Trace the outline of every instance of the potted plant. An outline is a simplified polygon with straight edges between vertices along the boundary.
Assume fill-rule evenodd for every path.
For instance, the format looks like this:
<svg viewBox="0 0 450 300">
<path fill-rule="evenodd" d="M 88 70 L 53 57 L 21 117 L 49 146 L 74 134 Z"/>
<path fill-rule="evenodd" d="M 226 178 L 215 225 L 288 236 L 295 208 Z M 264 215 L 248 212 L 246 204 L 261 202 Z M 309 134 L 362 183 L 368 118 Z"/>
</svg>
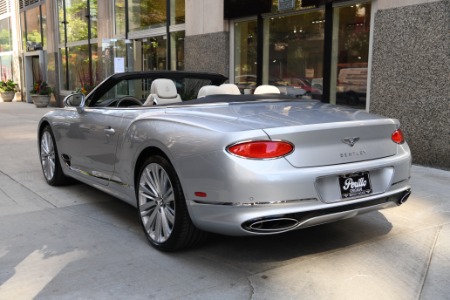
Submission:
<svg viewBox="0 0 450 300">
<path fill-rule="evenodd" d="M 50 101 L 50 96 L 53 92 L 53 89 L 44 81 L 40 82 L 36 82 L 33 86 L 33 89 L 30 91 L 32 100 L 36 107 L 47 107 Z"/>
<path fill-rule="evenodd" d="M 3 102 L 10 102 L 14 99 L 16 91 L 17 91 L 17 85 L 13 80 L 9 79 L 10 80 L 1 80 L 0 83 L 0 100 Z"/>
</svg>

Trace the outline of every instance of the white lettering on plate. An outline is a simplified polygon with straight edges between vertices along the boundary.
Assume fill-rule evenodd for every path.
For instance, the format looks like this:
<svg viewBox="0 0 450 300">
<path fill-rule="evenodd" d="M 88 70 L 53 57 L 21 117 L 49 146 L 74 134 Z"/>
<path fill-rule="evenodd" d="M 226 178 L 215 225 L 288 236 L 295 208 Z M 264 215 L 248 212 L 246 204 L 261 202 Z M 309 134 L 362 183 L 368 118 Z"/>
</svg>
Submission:
<svg viewBox="0 0 450 300">
<path fill-rule="evenodd" d="M 347 178 L 344 183 L 343 189 L 345 190 L 349 190 L 349 188 L 352 192 L 361 191 L 362 191 L 362 187 L 363 188 L 367 185 L 367 181 L 363 178 L 358 178 L 360 179 L 356 182 L 354 182 L 352 178 Z"/>
</svg>

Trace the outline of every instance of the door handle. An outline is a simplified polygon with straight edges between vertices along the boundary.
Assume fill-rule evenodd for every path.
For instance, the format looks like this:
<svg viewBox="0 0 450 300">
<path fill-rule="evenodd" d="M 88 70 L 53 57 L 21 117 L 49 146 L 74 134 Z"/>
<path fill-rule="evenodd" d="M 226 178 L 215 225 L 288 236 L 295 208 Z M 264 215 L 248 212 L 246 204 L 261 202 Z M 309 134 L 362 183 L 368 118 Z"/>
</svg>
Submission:
<svg viewBox="0 0 450 300">
<path fill-rule="evenodd" d="M 110 128 L 105 128 L 104 131 L 108 136 L 113 135 L 115 134 L 115 130 L 113 128 L 109 127 Z"/>
</svg>

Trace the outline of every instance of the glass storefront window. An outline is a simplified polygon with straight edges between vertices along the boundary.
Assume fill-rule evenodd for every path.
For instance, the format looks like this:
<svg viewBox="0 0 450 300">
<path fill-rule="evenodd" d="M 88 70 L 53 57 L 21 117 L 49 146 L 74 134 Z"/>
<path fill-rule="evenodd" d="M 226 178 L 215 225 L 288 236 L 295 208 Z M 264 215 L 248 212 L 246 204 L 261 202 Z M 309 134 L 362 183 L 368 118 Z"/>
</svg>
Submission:
<svg viewBox="0 0 450 300">
<path fill-rule="evenodd" d="M 1 55 L 0 58 L 0 63 L 1 77 L 0 79 L 3 80 L 13 79 L 13 70 L 12 55 L 10 54 L 6 54 L 8 55 Z"/>
<path fill-rule="evenodd" d="M 61 72 L 60 76 L 61 80 L 61 86 L 64 87 L 62 88 L 67 90 L 69 89 L 67 79 L 68 79 L 66 75 L 67 69 L 67 53 L 65 48 L 61 48 L 60 50 L 61 62 Z"/>
<path fill-rule="evenodd" d="M 43 45 L 42 46 L 43 41 L 41 31 L 41 20 L 40 7 L 38 6 L 25 12 L 26 22 L 26 39 L 27 47 L 28 51 L 34 51 L 32 50 L 42 49 Z"/>
<path fill-rule="evenodd" d="M 90 12 L 89 11 L 90 20 L 91 38 L 93 39 L 98 37 L 97 32 L 97 28 L 98 24 L 97 20 L 98 16 L 98 9 L 97 0 L 90 0 L 90 8 L 89 6 Z"/>
<path fill-rule="evenodd" d="M 98 68 L 99 72 L 98 72 L 103 78 L 104 79 L 113 74 L 114 70 L 114 44 L 112 43 L 104 43 L 101 49 L 98 49 L 99 52 L 101 50 L 100 56 L 101 58 L 98 63 L 99 64 Z"/>
<path fill-rule="evenodd" d="M 88 39 L 88 25 L 87 18 L 84 16 L 88 15 L 87 8 L 87 4 L 85 0 L 78 0 L 68 1 L 66 0 L 65 3 L 66 10 L 66 14 L 67 42 L 69 43 Z"/>
<path fill-rule="evenodd" d="M 281 92 L 296 96 L 300 96 L 304 94 L 316 97 L 320 97 L 321 93 L 320 89 L 313 87 L 313 82 L 316 82 L 323 77 L 323 60 L 325 12 L 321 10 L 290 16 L 269 17 L 265 21 L 267 30 L 264 48 L 265 53 L 264 58 L 263 83 L 270 84 L 278 86 Z"/>
<path fill-rule="evenodd" d="M 111 39 L 109 43 L 105 43 L 101 48 L 102 52 L 98 61 L 99 68 L 97 74 L 103 74 L 103 79 L 117 72 L 136 71 L 135 67 L 133 44 L 127 40 L 123 40 Z"/>
<path fill-rule="evenodd" d="M 315 1 L 309 0 L 310 1 L 300 0 L 272 0 L 272 13 L 277 13 L 295 10 L 302 10 L 310 8 L 314 8 L 318 3 L 321 3 L 319 1 Z"/>
<path fill-rule="evenodd" d="M 91 70 L 92 78 L 92 85 L 89 84 L 85 86 L 85 90 L 89 92 L 91 90 L 97 85 L 104 79 L 100 71 L 102 67 L 101 65 L 101 61 L 98 54 L 98 48 L 97 44 L 92 44 L 90 45 L 91 49 L 91 53 L 92 67 L 93 69 Z"/>
<path fill-rule="evenodd" d="M 256 87 L 257 77 L 257 23 L 255 19 L 250 21 L 246 21 L 235 23 L 234 30 L 235 33 L 234 38 L 234 81 L 238 86 L 242 94 L 243 92 L 250 93 Z"/>
<path fill-rule="evenodd" d="M 42 5 L 41 6 L 41 12 L 40 25 L 42 29 L 43 41 L 42 47 L 47 47 L 47 22 L 46 9 L 46 5 L 44 4 Z"/>
<path fill-rule="evenodd" d="M 90 19 L 91 38 L 97 38 L 97 10 L 98 12 L 97 0 L 89 0 L 89 13 L 88 10 L 88 2 L 85 0 L 74 0 L 70 1 L 66 0 L 58 0 L 58 11 L 60 35 L 60 41 L 69 43 L 72 42 L 87 40 L 88 38 L 88 15 Z M 65 35 L 67 29 L 67 41 L 65 41 Z M 66 12 L 64 15 L 64 8 L 65 7 Z"/>
<path fill-rule="evenodd" d="M 172 2 L 170 3 L 171 9 L 171 23 L 172 25 L 177 24 L 184 24 L 185 22 L 185 0 L 169 0 Z"/>
<path fill-rule="evenodd" d="M 168 35 L 153 36 L 156 31 L 160 33 L 166 27 L 168 3 L 170 6 L 171 25 L 183 24 L 185 20 L 185 0 L 115 0 L 110 3 L 100 2 L 96 0 L 57 0 L 60 23 L 60 43 L 68 47 L 67 53 L 61 48 L 61 54 L 63 67 L 61 82 L 66 82 L 64 89 L 75 90 L 85 86 L 90 82 L 96 83 L 117 72 L 145 70 L 166 70 L 170 62 L 171 69 L 184 70 L 184 31 L 176 31 L 182 29 L 176 26 L 169 29 L 176 30 Z M 147 30 L 149 38 L 125 39 L 127 28 L 132 33 Z M 167 48 L 167 36 L 171 39 L 171 49 Z M 106 28 L 101 24 L 109 25 L 102 20 L 110 21 L 111 28 Z M 90 23 L 91 39 L 89 42 L 88 27 Z M 91 46 L 92 57 L 88 57 Z M 169 53 L 172 61 L 167 61 Z M 112 17 L 108 12 L 113 11 Z M 90 20 L 85 16 L 90 15 Z M 101 26 L 99 31 L 97 25 Z"/>
<path fill-rule="evenodd" d="M 21 31 L 22 41 L 22 45 L 23 49 L 26 49 L 26 34 L 25 17 L 25 12 L 21 12 L 20 15 Z"/>
<path fill-rule="evenodd" d="M 11 29 L 10 18 L 11 17 L 6 17 L 8 18 L 1 19 L 0 22 L 0 52 L 8 51 L 12 51 Z"/>
<path fill-rule="evenodd" d="M 365 104 L 367 85 L 369 43 L 371 6 L 370 3 L 364 3 L 335 8 L 334 11 L 333 56 L 334 60 L 332 66 L 332 91 L 331 95 L 335 95 L 332 100 L 339 104 L 349 105 L 361 108 L 365 108 Z"/>
<path fill-rule="evenodd" d="M 75 90 L 82 87 L 89 85 L 90 80 L 89 69 L 89 59 L 88 45 L 77 46 L 68 48 L 68 63 L 69 81 L 68 88 L 71 90 Z"/>
<path fill-rule="evenodd" d="M 130 31 L 144 30 L 146 29 L 158 27 L 165 26 L 166 22 L 166 0 L 129 0 L 128 8 L 129 8 L 128 14 L 130 26 L 129 24 Z"/>
<path fill-rule="evenodd" d="M 172 62 L 171 64 L 172 70 L 184 70 L 184 46 L 185 32 L 183 31 L 178 31 L 180 32 L 175 32 L 171 33 L 172 42 L 171 45 L 172 49 L 171 50 L 171 56 Z"/>
<path fill-rule="evenodd" d="M 126 14 L 125 5 L 125 0 L 115 0 L 114 10 L 115 20 L 115 34 L 118 35 L 124 35 L 126 30 L 126 23 L 125 12 Z"/>
<path fill-rule="evenodd" d="M 122 72 L 128 70 L 133 72 L 133 61 L 127 61 L 127 48 L 131 46 L 123 40 L 109 39 L 111 40 L 104 40 L 100 48 L 96 45 L 92 45 L 93 58 L 92 56 L 93 64 L 94 82 L 98 83 L 99 82 L 118 71 L 119 70 Z M 128 53 L 132 53 L 132 48 Z"/>
<path fill-rule="evenodd" d="M 142 49 L 143 61 L 142 59 L 143 66 L 143 70 L 166 70 L 166 47 L 167 49 L 166 40 L 166 36 L 157 36 L 159 37 L 154 37 L 143 39 L 142 45 Z"/>
<path fill-rule="evenodd" d="M 60 43 L 66 42 L 65 41 L 65 32 L 64 13 L 64 9 L 63 2 L 66 0 L 57 0 L 58 14 L 59 23 L 58 21 L 59 30 L 59 39 Z"/>
</svg>

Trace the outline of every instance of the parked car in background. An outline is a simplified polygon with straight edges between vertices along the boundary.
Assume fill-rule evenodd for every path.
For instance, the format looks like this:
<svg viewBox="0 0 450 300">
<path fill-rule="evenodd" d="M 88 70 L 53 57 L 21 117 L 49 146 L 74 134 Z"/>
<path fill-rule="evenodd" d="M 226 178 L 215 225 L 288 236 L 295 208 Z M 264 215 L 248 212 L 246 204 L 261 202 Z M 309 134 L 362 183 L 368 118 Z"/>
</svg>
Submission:
<svg viewBox="0 0 450 300">
<path fill-rule="evenodd" d="M 307 79 L 301 78 L 297 78 L 293 77 L 295 78 L 284 78 L 284 81 L 288 83 L 288 85 L 295 87 L 297 89 L 301 89 L 305 91 L 305 96 L 309 96 L 314 99 L 320 99 L 322 94 L 322 88 L 315 87 L 312 83 L 312 82 Z"/>
<path fill-rule="evenodd" d="M 348 104 L 355 105 L 366 98 L 367 86 L 367 68 L 343 68 L 339 70 L 338 76 L 337 89 L 337 98 L 345 99 Z"/>
<path fill-rule="evenodd" d="M 347 218 L 372 211 L 398 206 L 406 201 L 410 193 L 410 177 L 411 155 L 398 121 L 358 110 L 277 94 L 242 95 L 228 94 L 220 85 L 228 79 L 218 74 L 184 72 L 157 71 L 114 74 L 108 78 L 87 95 L 73 94 L 64 99 L 65 106 L 45 114 L 40 121 L 37 130 L 39 156 L 44 177 L 49 185 L 58 186 L 73 178 L 106 192 L 136 207 L 143 230 L 150 244 L 159 250 L 171 251 L 196 245 L 204 239 L 207 232 L 239 236 L 253 236 L 277 234 Z"/>
<path fill-rule="evenodd" d="M 280 91 L 280 93 L 286 95 L 293 96 L 297 98 L 300 98 L 306 95 L 307 95 L 306 91 L 298 87 L 287 85 L 284 86 L 280 85 L 281 86 L 276 86 Z"/>
</svg>

